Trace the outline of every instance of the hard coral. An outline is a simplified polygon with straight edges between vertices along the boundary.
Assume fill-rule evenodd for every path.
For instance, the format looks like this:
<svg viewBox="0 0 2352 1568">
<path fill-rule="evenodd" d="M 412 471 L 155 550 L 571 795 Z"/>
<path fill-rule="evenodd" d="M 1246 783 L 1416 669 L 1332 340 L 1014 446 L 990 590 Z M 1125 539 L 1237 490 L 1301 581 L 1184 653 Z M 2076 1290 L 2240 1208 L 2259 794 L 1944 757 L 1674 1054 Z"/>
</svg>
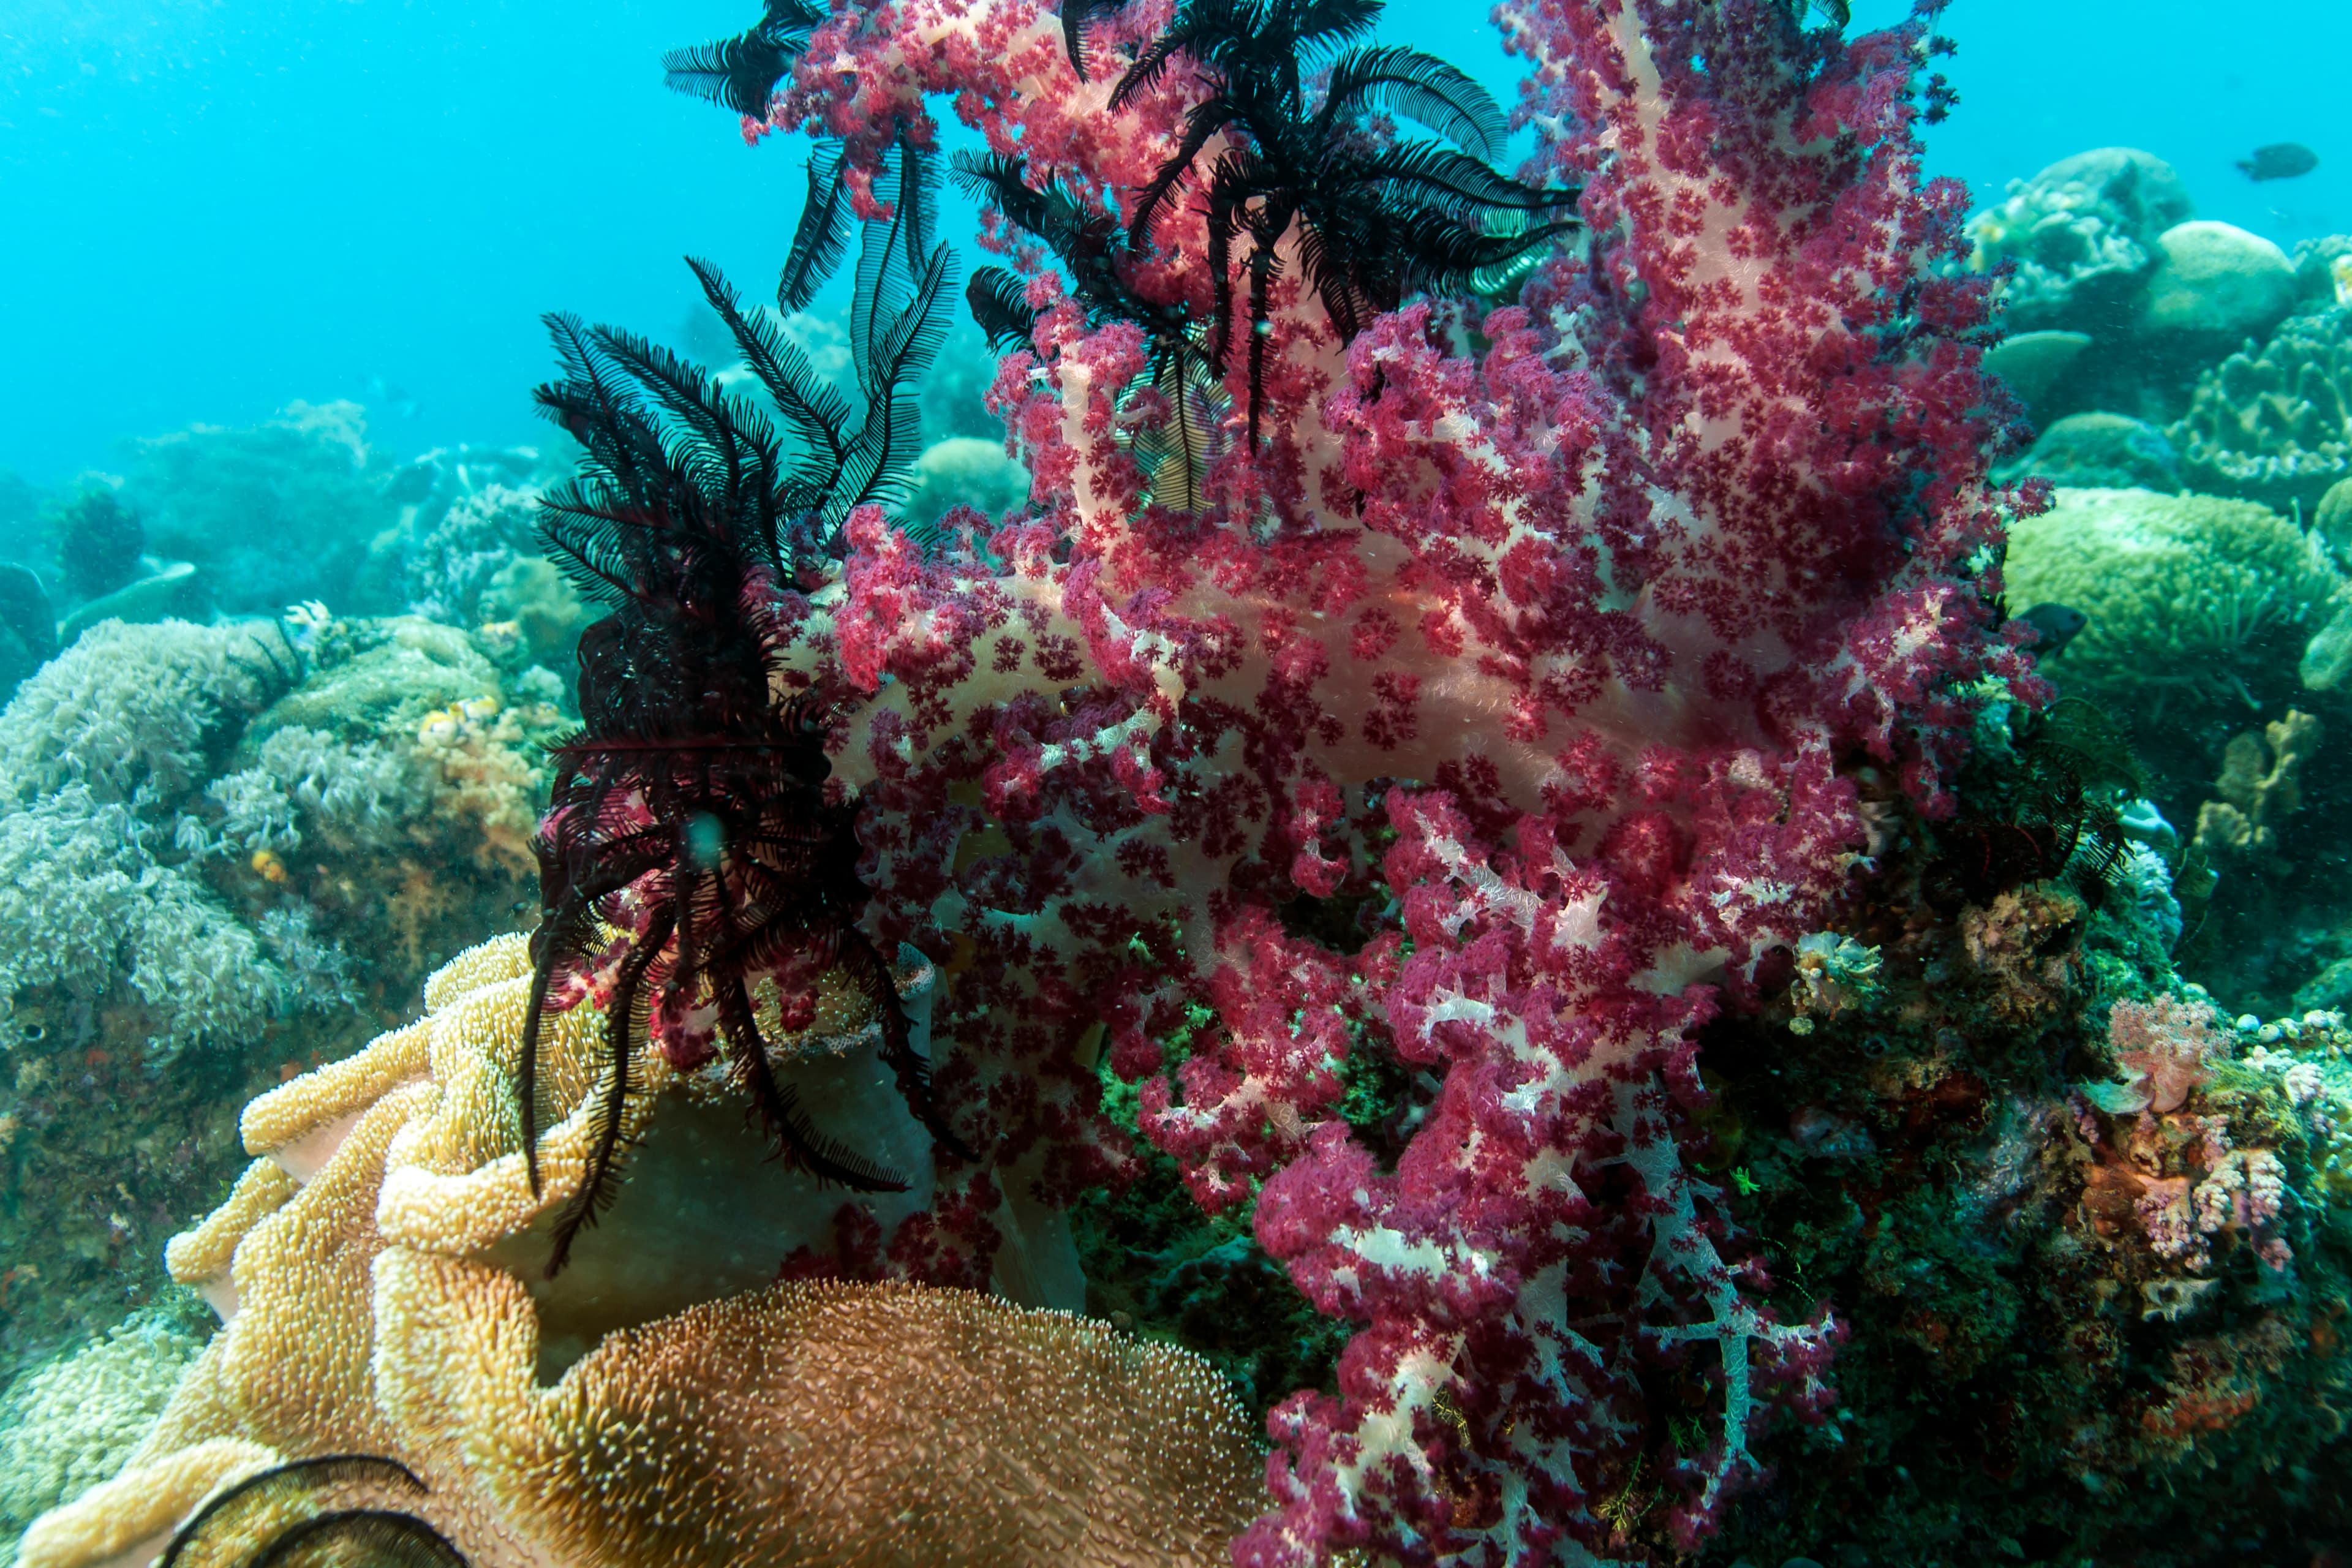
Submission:
<svg viewBox="0 0 2352 1568">
<path fill-rule="evenodd" d="M 2338 307 L 2290 319 L 2263 347 L 2232 353 L 2200 379 L 2188 412 L 2169 433 L 2183 453 L 2182 471 L 2191 489 L 2247 499 L 2308 517 L 2332 485 L 2352 474 L 2352 308 Z"/>
<path fill-rule="evenodd" d="M 1981 273 L 2002 271 L 2001 300 L 2007 323 L 2014 331 L 2074 329 L 2115 336 L 2129 326 L 2142 290 L 2159 265 L 2158 236 L 2193 216 L 2193 205 L 2177 173 L 2162 160 L 2135 148 L 2099 148 L 2060 160 L 2027 181 L 2012 181 L 2002 202 L 1969 218 L 1967 234 L 1974 247 L 1969 265 Z"/>
<path fill-rule="evenodd" d="M 2316 717 L 2292 709 L 2284 719 L 2233 737 L 2224 750 L 2222 770 L 2214 786 L 2218 798 L 2200 805 L 2194 832 L 2194 845 L 2210 856 L 2275 856 L 2281 850 L 2281 834 L 2286 821 L 2302 805 L 2297 775 L 2319 745 L 2321 730 Z"/>
<path fill-rule="evenodd" d="M 2005 579 L 2014 605 L 2056 601 L 2085 613 L 2089 623 L 2050 668 L 2068 691 L 2106 703 L 2149 730 L 2167 710 L 2244 709 L 2248 692 L 2294 691 L 2296 660 L 2336 616 L 2344 583 L 2320 546 L 2285 517 L 2252 502 L 2133 489 L 2060 489 L 2049 511 L 2020 521 L 2010 536 Z"/>
<path fill-rule="evenodd" d="M 2038 690 L 1990 627 L 1989 552 L 2006 514 L 1983 480 L 1985 286 L 1951 276 L 1959 193 L 1924 180 L 1909 132 L 1921 21 L 1842 45 L 1804 34 L 1777 3 L 1507 6 L 1509 39 L 1536 69 L 1524 112 L 1543 138 L 1534 178 L 1582 184 L 1591 250 L 1538 266 L 1509 310 L 1418 300 L 1345 335 L 1284 268 L 1258 351 L 1226 368 L 1231 405 L 1258 405 L 1264 441 L 1212 461 L 1186 511 L 1151 504 L 1125 437 L 1166 411 L 1139 399 L 1151 349 L 1133 321 L 1092 321 L 1053 272 L 1030 279 L 1035 328 L 997 382 L 1040 514 L 927 554 L 875 512 L 852 515 L 839 580 L 781 599 L 786 688 L 862 697 L 835 729 L 835 777 L 861 801 L 877 929 L 941 961 L 942 1099 L 1022 1196 L 1058 1203 L 1105 1173 L 1087 1040 L 1106 1022 L 1115 1067 L 1145 1084 L 1141 1121 L 1212 1207 L 1255 1201 L 1257 1237 L 1327 1313 L 1361 1324 L 1331 1395 L 1303 1393 L 1276 1410 L 1276 1507 L 1235 1548 L 1246 1563 L 1298 1563 L 1359 1543 L 1416 1563 L 1608 1547 L 1597 1505 L 1639 1464 L 1670 1479 L 1672 1539 L 1693 1545 L 1754 1468 L 1749 1439 L 1777 1402 L 1818 1413 L 1833 1324 L 1769 1313 L 1679 1145 L 1700 1089 L 1688 1033 L 1772 951 L 1820 928 L 1865 843 L 1846 767 L 1874 756 L 1930 812 L 1971 717 L 1957 690 L 1991 672 Z M 852 172 L 879 174 L 887 142 L 930 143 L 925 96 L 940 93 L 1045 184 L 1130 218 L 1212 83 L 1175 71 L 1121 98 L 1072 68 L 1055 16 L 1028 0 L 913 4 L 836 11 L 814 30 L 770 122 L 842 137 Z M 1341 1063 L 1385 1055 L 1443 1083 L 1391 1168 L 1339 1117 Z M 1233 282 L 1201 215 L 1168 207 L 1130 284 L 1204 316 Z M 1649 1375 L 1685 1377 L 1709 1409 L 1703 1436 L 1678 1445 L 1640 1392 Z M 1093 21 L 1088 57 L 1144 44 L 1166 11 L 1144 5 Z M 956 1174 L 942 1212 L 992 1213 L 981 1175 Z M 1164 1047 L 1199 1007 L 1211 1018 L 1178 1061 Z M 961 1221 L 945 1240 L 985 1254 L 992 1238 Z M 1346 927 L 1367 912 L 1350 946 L 1300 934 Z"/>
<path fill-rule="evenodd" d="M 142 513 L 157 554 L 194 562 L 224 610 L 268 613 L 310 597 L 347 605 L 359 601 L 368 547 L 396 518 L 396 509 L 381 489 L 382 463 L 368 444 L 365 413 L 358 405 L 341 401 L 317 405 L 297 401 L 258 425 L 239 428 L 202 426 L 136 443 L 121 498 Z"/>
</svg>

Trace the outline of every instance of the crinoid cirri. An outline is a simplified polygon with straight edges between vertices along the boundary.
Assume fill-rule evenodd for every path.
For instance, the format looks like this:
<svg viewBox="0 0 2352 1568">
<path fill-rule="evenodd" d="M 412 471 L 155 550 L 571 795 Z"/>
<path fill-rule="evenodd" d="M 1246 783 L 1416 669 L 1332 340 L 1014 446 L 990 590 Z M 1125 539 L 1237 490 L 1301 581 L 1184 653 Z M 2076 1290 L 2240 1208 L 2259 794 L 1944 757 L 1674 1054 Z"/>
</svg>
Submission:
<svg viewBox="0 0 2352 1568">
<path fill-rule="evenodd" d="M 840 970 L 871 1003 L 899 1092 L 943 1148 L 963 1154 L 936 1106 L 887 961 L 856 924 L 869 897 L 857 874 L 856 802 L 826 792 L 825 710 L 806 698 L 779 700 L 770 679 L 783 593 L 840 552 L 842 521 L 854 507 L 895 500 L 918 449 L 913 384 L 942 334 L 951 258 L 928 239 L 933 178 L 918 153 L 897 153 L 898 198 L 890 216 L 866 225 L 855 310 L 859 414 L 761 311 L 746 311 L 713 267 L 688 263 L 787 429 L 693 364 L 635 334 L 551 317 L 563 376 L 537 392 L 541 407 L 586 449 L 578 477 L 549 496 L 541 532 L 551 553 L 608 614 L 583 632 L 579 648 L 582 731 L 557 749 L 552 798 L 536 839 L 544 909 L 519 1082 L 524 1142 L 536 1185 L 538 1044 L 542 1016 L 597 996 L 606 1006 L 607 1075 L 588 1177 L 556 1228 L 551 1274 L 612 1192 L 633 1047 L 643 1037 L 684 1068 L 724 1056 L 782 1155 L 818 1177 L 864 1190 L 903 1190 L 904 1182 L 814 1128 L 772 1069 L 754 997 L 766 985 L 788 1013 L 827 969 Z M 831 226 L 841 204 L 825 203 L 814 221 Z"/>
</svg>

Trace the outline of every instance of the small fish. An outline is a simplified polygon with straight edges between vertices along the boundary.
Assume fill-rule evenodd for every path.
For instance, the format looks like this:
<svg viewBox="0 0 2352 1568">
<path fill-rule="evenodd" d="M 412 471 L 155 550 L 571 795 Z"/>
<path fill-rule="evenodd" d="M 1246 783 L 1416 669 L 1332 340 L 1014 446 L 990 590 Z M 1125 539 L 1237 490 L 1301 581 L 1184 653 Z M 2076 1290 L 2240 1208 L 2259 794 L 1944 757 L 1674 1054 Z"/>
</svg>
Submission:
<svg viewBox="0 0 2352 1568">
<path fill-rule="evenodd" d="M 2238 161 L 2236 166 L 2252 180 L 2257 182 L 2296 177 L 2311 173 L 2318 164 L 2318 155 L 2299 143 L 2286 142 L 2266 145 L 2256 149 L 2250 158 Z"/>
<path fill-rule="evenodd" d="M 386 409 L 404 419 L 413 419 L 420 413 L 421 405 L 416 399 L 378 374 L 368 377 L 367 390 L 370 402 L 378 408 Z"/>
<path fill-rule="evenodd" d="M 2060 652 L 2087 626 L 2089 617 L 2083 612 L 2059 603 L 2042 603 L 2031 607 L 2015 618 L 2032 627 L 2037 635 L 2035 649 L 2043 658 L 2053 657 Z"/>
</svg>

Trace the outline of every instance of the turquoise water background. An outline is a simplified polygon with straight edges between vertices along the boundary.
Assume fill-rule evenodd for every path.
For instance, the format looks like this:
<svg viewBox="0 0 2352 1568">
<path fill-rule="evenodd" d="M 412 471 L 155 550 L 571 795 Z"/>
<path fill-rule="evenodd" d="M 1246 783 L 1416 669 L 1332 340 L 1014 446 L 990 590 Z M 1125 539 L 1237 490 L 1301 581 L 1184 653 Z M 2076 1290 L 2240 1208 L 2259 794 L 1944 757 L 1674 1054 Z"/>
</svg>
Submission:
<svg viewBox="0 0 2352 1568">
<path fill-rule="evenodd" d="M 530 440 L 529 390 L 550 363 L 536 317 L 552 308 L 649 327 L 683 322 L 694 300 L 681 252 L 713 256 L 749 288 L 769 274 L 784 250 L 800 198 L 802 146 L 743 147 L 725 113 L 661 89 L 660 51 L 739 30 L 757 16 L 756 0 L 0 0 L 0 465 L 44 486 L 110 461 L 120 439 L 202 422 L 247 424 L 297 398 L 352 397 L 370 405 L 373 439 L 404 454 L 447 442 Z M 2095 145 L 2137 144 L 2176 164 L 2206 216 L 2229 220 L 2281 242 L 2352 229 L 2352 135 L 2346 134 L 2352 7 L 2310 0 L 2256 6 L 1959 0 L 1946 16 L 1961 107 L 1929 140 L 1935 171 L 1965 180 L 1979 202 L 2061 156 Z M 1436 49 L 1507 93 L 1516 75 L 1475 4 L 1392 0 L 1381 36 Z M 2256 187 L 2231 166 L 2256 144 L 2291 139 L 2320 153 L 2315 175 Z M 1900 16 L 1889 0 L 1864 0 L 1857 27 Z"/>
</svg>

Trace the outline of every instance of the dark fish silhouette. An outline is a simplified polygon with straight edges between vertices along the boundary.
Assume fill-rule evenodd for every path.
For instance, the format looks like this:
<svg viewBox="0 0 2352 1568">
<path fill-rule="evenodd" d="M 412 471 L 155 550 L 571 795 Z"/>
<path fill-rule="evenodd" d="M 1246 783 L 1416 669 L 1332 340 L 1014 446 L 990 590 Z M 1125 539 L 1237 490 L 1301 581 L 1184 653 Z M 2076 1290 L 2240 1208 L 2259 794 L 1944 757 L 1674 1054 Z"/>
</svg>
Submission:
<svg viewBox="0 0 2352 1568">
<path fill-rule="evenodd" d="M 2015 618 L 2032 627 L 2037 634 L 2035 651 L 2045 658 L 2060 653 L 2088 624 L 2088 616 L 2083 612 L 2059 603 L 2042 603 L 2031 607 Z"/>
<path fill-rule="evenodd" d="M 2299 143 L 2287 142 L 2266 145 L 2256 149 L 2250 158 L 2238 161 L 2236 166 L 2252 180 L 2257 182 L 2296 177 L 2311 173 L 2318 164 L 2318 155 Z"/>
</svg>

